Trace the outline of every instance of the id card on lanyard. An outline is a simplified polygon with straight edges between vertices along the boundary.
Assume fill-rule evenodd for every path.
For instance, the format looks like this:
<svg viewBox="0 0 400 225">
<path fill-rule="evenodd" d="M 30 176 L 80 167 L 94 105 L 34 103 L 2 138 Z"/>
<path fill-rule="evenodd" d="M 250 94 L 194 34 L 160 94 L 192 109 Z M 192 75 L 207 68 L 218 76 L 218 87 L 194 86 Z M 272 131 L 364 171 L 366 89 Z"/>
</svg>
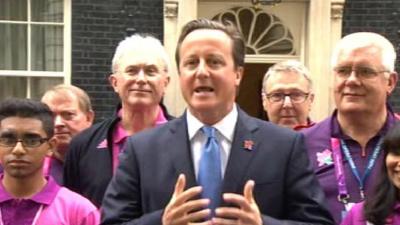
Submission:
<svg viewBox="0 0 400 225">
<path fill-rule="evenodd" d="M 364 190 L 365 192 L 365 185 L 366 181 L 370 174 L 375 164 L 381 150 L 382 139 L 379 140 L 372 153 L 369 157 L 367 166 L 362 177 L 361 177 L 359 172 L 352 157 L 351 156 L 350 151 L 344 140 L 336 138 L 331 138 L 331 146 L 333 155 L 335 174 L 336 179 L 338 188 L 338 201 L 344 204 L 344 211 L 342 211 L 342 218 L 349 211 L 354 204 L 349 202 L 350 198 L 350 194 L 348 193 L 342 157 L 342 150 L 352 172 L 357 181 L 362 201 L 365 197 Z"/>
</svg>

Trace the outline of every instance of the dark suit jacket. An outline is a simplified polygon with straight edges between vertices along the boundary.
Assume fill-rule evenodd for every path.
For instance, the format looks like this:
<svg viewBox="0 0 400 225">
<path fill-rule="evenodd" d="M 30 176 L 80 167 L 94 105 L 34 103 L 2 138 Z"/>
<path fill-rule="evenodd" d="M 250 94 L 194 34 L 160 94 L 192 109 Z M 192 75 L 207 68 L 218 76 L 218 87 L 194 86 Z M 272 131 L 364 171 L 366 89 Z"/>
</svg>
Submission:
<svg viewBox="0 0 400 225">
<path fill-rule="evenodd" d="M 262 215 L 264 224 L 268 225 L 281 224 L 320 224 L 326 225 L 333 224 L 331 216 L 324 206 L 324 195 L 316 179 L 309 163 L 301 134 L 292 131 L 251 117 L 239 109 L 239 114 L 231 150 L 223 182 L 223 192 L 243 193 L 244 184 L 250 179 L 255 181 L 254 195 Z M 129 138 L 126 151 L 121 157 L 120 165 L 107 190 L 102 204 L 103 214 L 102 224 L 144 224 L 153 225 L 160 224 L 163 210 L 170 200 L 179 174 L 184 173 L 187 179 L 187 188 L 197 186 L 191 154 L 185 114 L 183 116 L 164 125 L 138 134 Z M 244 142 L 252 141 L 254 145 L 250 146 Z"/>
</svg>

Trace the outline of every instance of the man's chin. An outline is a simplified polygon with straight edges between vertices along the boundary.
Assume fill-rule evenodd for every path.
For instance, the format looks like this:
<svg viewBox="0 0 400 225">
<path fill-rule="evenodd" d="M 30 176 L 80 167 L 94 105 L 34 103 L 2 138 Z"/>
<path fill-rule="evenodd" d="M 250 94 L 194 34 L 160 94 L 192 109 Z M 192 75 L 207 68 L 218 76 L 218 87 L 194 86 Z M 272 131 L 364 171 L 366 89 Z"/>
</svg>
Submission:
<svg viewBox="0 0 400 225">
<path fill-rule="evenodd" d="M 364 106 L 366 105 L 355 103 L 347 103 L 349 104 L 344 104 L 338 108 L 339 113 L 343 114 L 354 113 L 366 112 L 369 111 L 367 107 Z"/>
<path fill-rule="evenodd" d="M 57 144 L 56 151 L 57 151 L 61 153 L 65 153 L 67 151 L 69 144 L 69 142 L 60 141 L 59 140 Z"/>
<path fill-rule="evenodd" d="M 284 127 L 291 128 L 292 128 L 298 125 L 298 123 L 295 119 L 291 117 L 292 118 L 281 118 L 279 122 L 279 125 Z"/>
</svg>

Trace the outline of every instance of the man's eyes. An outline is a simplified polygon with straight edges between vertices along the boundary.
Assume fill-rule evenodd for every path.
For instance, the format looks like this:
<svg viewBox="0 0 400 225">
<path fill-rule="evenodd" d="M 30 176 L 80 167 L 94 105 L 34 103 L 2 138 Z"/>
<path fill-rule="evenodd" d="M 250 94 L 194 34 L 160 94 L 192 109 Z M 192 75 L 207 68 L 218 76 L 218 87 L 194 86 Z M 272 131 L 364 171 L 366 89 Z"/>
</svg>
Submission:
<svg viewBox="0 0 400 225">
<path fill-rule="evenodd" d="M 207 65 L 208 64 L 211 66 L 218 66 L 223 64 L 223 61 L 219 59 L 210 59 L 207 61 Z"/>
<path fill-rule="evenodd" d="M 73 112 L 63 112 L 59 114 L 61 115 L 60 116 L 65 119 L 71 119 L 77 114 Z"/>
<path fill-rule="evenodd" d="M 224 63 L 224 61 L 220 59 L 210 58 L 212 59 L 207 59 L 206 62 L 207 66 L 213 68 L 217 66 L 223 65 Z M 199 64 L 199 60 L 195 59 L 190 59 L 192 60 L 188 60 L 184 61 L 183 65 L 186 66 L 190 67 L 194 67 L 198 65 Z"/>
<path fill-rule="evenodd" d="M 149 67 L 141 68 L 134 67 L 130 68 L 127 71 L 126 69 L 126 73 L 132 76 L 138 75 L 140 72 L 141 71 L 143 70 L 144 74 L 147 75 L 153 75 L 158 73 L 159 71 L 160 70 L 156 67 L 150 66 Z"/>
<path fill-rule="evenodd" d="M 189 60 L 185 60 L 183 64 L 185 66 L 193 66 L 197 64 L 198 62 L 198 60 L 192 59 L 187 59 Z"/>
</svg>

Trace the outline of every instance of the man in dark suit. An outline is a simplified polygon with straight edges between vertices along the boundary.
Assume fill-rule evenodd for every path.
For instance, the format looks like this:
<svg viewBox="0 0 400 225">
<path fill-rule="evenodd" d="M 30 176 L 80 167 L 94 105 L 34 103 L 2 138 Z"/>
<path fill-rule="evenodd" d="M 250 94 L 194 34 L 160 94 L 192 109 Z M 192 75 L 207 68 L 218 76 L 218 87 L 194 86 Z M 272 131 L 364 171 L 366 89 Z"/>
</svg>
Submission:
<svg viewBox="0 0 400 225">
<path fill-rule="evenodd" d="M 102 207 L 103 213 L 102 224 L 161 224 L 165 225 L 198 223 L 205 224 L 249 224 L 253 225 L 270 224 L 333 224 L 332 218 L 323 205 L 324 196 L 310 166 L 303 143 L 302 135 L 249 116 L 233 103 L 243 74 L 245 47 L 242 37 L 232 25 L 224 25 L 204 19 L 190 21 L 183 29 L 177 46 L 176 57 L 179 68 L 182 93 L 188 105 L 188 109 L 183 116 L 160 127 L 140 133 L 129 139 L 119 167 L 106 192 Z M 217 150 L 217 155 L 206 155 Z M 215 135 L 207 135 L 210 129 Z"/>
</svg>

